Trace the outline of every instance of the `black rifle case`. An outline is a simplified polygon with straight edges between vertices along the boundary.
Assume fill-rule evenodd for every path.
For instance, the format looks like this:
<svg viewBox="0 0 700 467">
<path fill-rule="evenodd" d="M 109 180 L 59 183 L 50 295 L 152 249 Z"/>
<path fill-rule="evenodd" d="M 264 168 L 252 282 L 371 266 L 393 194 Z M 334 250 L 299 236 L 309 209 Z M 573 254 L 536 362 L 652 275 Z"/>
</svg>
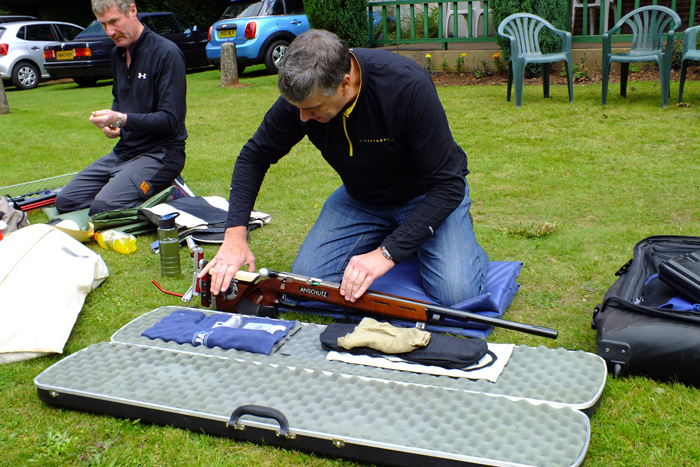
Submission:
<svg viewBox="0 0 700 467">
<path fill-rule="evenodd" d="M 604 361 L 599 356 L 581 351 L 514 345 L 513 353 L 497 382 L 438 376 L 327 361 L 319 337 L 325 326 L 302 323 L 302 328 L 272 355 L 148 339 L 142 333 L 179 307 L 163 307 L 139 317 L 114 334 L 111 341 L 98 343 L 65 357 L 35 378 L 39 398 L 48 404 L 201 431 L 220 436 L 362 462 L 397 467 L 525 467 L 582 467 L 590 441 L 589 419 L 601 400 L 607 375 Z"/>
</svg>

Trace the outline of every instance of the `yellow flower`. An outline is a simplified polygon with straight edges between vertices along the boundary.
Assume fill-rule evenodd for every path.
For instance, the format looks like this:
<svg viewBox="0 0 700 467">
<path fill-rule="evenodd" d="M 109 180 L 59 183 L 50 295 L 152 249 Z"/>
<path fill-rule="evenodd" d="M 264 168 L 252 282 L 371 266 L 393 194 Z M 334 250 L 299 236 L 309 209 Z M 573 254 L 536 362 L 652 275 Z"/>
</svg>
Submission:
<svg viewBox="0 0 700 467">
<path fill-rule="evenodd" d="M 493 59 L 497 59 L 500 58 L 500 54 L 499 53 L 495 53 L 492 57 Z"/>
<path fill-rule="evenodd" d="M 427 53 L 429 54 L 426 54 L 426 58 L 431 58 L 432 57 L 431 54 Z"/>
<path fill-rule="evenodd" d="M 466 53 L 462 53 L 461 56 L 461 57 L 465 57 L 466 55 Z"/>
</svg>

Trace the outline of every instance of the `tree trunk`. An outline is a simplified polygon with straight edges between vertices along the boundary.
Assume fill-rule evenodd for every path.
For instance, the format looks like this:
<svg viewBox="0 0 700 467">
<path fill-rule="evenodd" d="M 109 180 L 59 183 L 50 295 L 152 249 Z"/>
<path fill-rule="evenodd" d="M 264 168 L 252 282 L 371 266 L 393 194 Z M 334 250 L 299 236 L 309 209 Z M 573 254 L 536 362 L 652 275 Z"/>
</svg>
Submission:
<svg viewBox="0 0 700 467">
<path fill-rule="evenodd" d="M 10 113 L 10 110 L 6 95 L 5 89 L 2 81 L 0 78 L 0 115 L 2 114 L 6 114 Z"/>
</svg>

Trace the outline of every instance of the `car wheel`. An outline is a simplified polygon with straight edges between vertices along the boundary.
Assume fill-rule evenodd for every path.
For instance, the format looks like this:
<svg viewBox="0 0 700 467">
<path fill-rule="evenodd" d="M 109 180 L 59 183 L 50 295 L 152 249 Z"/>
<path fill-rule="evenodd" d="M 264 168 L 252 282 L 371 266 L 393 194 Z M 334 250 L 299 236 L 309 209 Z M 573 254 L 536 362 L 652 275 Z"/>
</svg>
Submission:
<svg viewBox="0 0 700 467">
<path fill-rule="evenodd" d="M 290 43 L 284 40 L 277 40 L 270 45 L 266 51 L 265 56 L 264 63 L 268 72 L 275 74 L 277 74 L 279 70 L 279 62 L 282 58 L 288 47 Z"/>
<path fill-rule="evenodd" d="M 38 86 L 40 75 L 38 67 L 32 63 L 24 61 L 17 64 L 12 71 L 12 83 L 16 88 L 21 90 L 32 89 Z"/>
<path fill-rule="evenodd" d="M 97 78 L 91 77 L 83 77 L 79 78 L 73 78 L 73 81 L 78 85 L 82 87 L 90 87 L 95 86 L 98 80 Z"/>
</svg>

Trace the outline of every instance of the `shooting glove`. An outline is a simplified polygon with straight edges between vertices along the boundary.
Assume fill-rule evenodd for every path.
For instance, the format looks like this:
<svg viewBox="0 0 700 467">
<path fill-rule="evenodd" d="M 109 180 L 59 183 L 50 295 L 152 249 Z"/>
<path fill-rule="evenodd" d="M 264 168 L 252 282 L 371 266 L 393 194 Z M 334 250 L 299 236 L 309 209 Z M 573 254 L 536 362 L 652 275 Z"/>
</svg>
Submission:
<svg viewBox="0 0 700 467">
<path fill-rule="evenodd" d="M 353 332 L 343 337 L 338 338 L 338 346 L 347 349 L 351 349 L 357 347 L 368 347 L 389 354 L 396 354 L 409 352 L 419 347 L 425 347 L 430 341 L 430 333 L 414 328 L 397 328 L 388 323 L 381 323 L 371 318 L 364 318 Z"/>
</svg>

